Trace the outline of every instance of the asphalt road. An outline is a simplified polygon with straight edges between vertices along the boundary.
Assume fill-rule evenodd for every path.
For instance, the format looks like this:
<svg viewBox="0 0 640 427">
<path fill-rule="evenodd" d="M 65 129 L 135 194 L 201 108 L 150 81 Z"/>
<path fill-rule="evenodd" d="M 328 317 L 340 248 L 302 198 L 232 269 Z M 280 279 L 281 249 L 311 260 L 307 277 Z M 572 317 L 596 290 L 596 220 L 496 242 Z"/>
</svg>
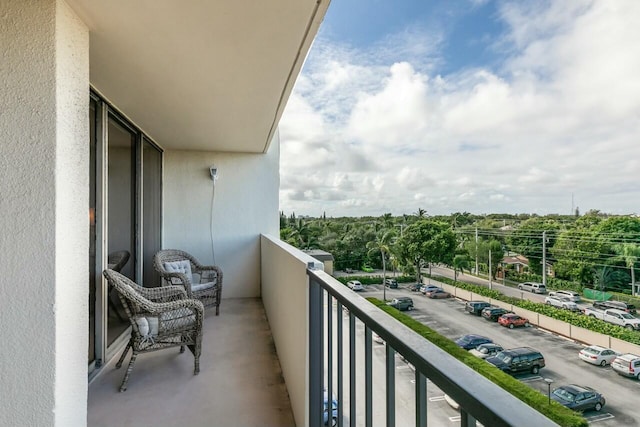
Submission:
<svg viewBox="0 0 640 427">
<path fill-rule="evenodd" d="M 589 412 L 585 414 L 590 423 L 600 426 L 640 426 L 640 419 L 635 402 L 635 395 L 640 389 L 640 383 L 634 379 L 623 378 L 607 367 L 603 368 L 583 362 L 576 356 L 582 345 L 533 327 L 509 330 L 497 324 L 466 313 L 463 302 L 455 299 L 441 300 L 432 300 L 419 293 L 414 293 L 402 288 L 393 290 L 386 289 L 387 299 L 397 296 L 410 296 L 414 299 L 415 310 L 406 313 L 452 339 L 468 333 L 474 333 L 486 336 L 507 348 L 530 346 L 542 352 L 546 361 L 546 367 L 541 370 L 539 375 L 524 374 L 516 377 L 546 395 L 547 391 L 546 377 L 553 380 L 552 388 L 565 384 L 579 384 L 593 387 L 605 396 L 607 403 L 601 412 Z M 398 409 L 397 414 L 397 425 L 414 425 L 413 386 L 413 372 L 398 363 L 396 380 Z M 428 405 L 429 425 L 444 426 L 457 425 L 457 413 L 442 400 L 442 393 L 434 385 L 428 384 L 428 395 L 430 400 Z M 384 402 L 384 346 L 374 343 L 374 402 Z M 371 296 L 382 298 L 382 286 L 368 286 L 359 294 L 364 297 Z M 381 422 L 373 425 L 384 425 L 384 405 L 374 405 L 374 421 L 379 418 Z M 361 332 L 357 348 L 364 349 Z"/>
</svg>

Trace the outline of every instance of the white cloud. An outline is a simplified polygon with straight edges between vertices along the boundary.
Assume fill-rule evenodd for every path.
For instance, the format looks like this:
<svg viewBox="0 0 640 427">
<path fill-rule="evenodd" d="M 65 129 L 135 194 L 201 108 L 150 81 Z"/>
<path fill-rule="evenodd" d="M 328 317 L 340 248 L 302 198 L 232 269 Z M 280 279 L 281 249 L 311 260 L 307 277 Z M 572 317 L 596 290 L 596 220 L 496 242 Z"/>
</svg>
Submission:
<svg viewBox="0 0 640 427">
<path fill-rule="evenodd" d="M 634 1 L 577 1 L 567 2 L 502 2 L 499 16 L 510 30 L 495 47 L 507 58 L 493 69 L 477 67 L 442 75 L 434 73 L 441 60 L 438 50 L 447 46 L 439 29 L 431 34 L 416 28 L 404 30 L 367 51 L 331 44 L 319 37 L 281 119 L 281 210 L 313 214 L 324 211 L 329 215 L 379 215 L 385 212 L 410 213 L 420 207 L 433 214 L 459 211 L 482 212 L 567 212 L 571 193 L 583 212 L 593 208 L 616 213 L 637 212 L 636 201 L 640 193 L 637 183 L 640 125 L 640 25 L 640 2 Z"/>
</svg>

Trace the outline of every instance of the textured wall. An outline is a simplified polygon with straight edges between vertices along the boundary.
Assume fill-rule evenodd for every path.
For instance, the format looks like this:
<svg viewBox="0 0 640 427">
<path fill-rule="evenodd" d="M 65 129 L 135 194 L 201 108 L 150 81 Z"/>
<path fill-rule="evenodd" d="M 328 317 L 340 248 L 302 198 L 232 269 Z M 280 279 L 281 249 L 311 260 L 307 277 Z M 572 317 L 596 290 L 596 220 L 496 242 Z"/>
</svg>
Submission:
<svg viewBox="0 0 640 427">
<path fill-rule="evenodd" d="M 212 260 L 210 224 L 213 224 L 213 238 L 216 263 L 223 269 L 224 277 L 223 298 L 236 297 L 255 297 L 260 295 L 260 234 L 279 235 L 279 143 L 277 138 L 271 145 L 267 154 L 220 153 L 170 150 L 165 152 L 163 191 L 163 248 L 183 249 L 197 257 L 202 263 L 209 264 Z M 217 165 L 219 178 L 216 183 L 212 217 L 212 196 L 214 189 L 208 170 L 211 165 Z"/>
<path fill-rule="evenodd" d="M 0 1 L 0 44 L 3 56 L 0 62 L 0 168 L 2 175 L 0 182 L 0 318 L 3 344 L 0 350 L 0 425 L 43 425 L 77 426 L 86 424 L 87 367 L 88 235 L 88 140 L 89 37 L 87 29 L 64 2 L 52 0 L 36 1 Z"/>
</svg>

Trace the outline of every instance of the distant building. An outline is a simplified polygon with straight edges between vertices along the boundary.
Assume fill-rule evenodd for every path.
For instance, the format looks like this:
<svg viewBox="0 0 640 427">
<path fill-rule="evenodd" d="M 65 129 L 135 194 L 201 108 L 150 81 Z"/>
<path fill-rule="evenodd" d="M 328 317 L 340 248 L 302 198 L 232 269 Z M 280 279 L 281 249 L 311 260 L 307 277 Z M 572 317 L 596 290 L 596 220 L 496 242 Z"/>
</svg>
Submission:
<svg viewBox="0 0 640 427">
<path fill-rule="evenodd" d="M 322 250 L 314 249 L 312 250 L 305 250 L 303 251 L 317 260 L 322 262 L 324 265 L 324 271 L 329 274 L 333 275 L 334 268 L 333 266 L 334 262 L 334 258 L 332 254 Z"/>
<path fill-rule="evenodd" d="M 529 260 L 522 255 L 516 255 L 514 256 L 505 256 L 502 261 L 501 264 L 506 267 L 507 266 L 512 266 L 516 273 L 521 274 L 528 270 L 529 264 Z"/>
</svg>

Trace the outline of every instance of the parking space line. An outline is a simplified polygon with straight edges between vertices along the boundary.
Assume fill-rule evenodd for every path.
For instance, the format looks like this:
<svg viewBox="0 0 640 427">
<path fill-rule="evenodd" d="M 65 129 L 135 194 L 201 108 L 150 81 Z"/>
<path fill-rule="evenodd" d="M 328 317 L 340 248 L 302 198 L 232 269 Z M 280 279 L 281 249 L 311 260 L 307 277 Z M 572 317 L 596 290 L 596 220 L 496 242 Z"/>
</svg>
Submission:
<svg viewBox="0 0 640 427">
<path fill-rule="evenodd" d="M 531 377 L 520 379 L 520 381 L 524 383 L 529 382 L 538 381 L 544 379 L 540 376 L 533 376 L 535 377 Z"/>
<path fill-rule="evenodd" d="M 585 417 L 588 421 L 589 423 L 593 423 L 610 419 L 614 418 L 616 417 L 612 414 L 608 413 L 605 413 L 596 415 L 593 416 Z"/>
</svg>

